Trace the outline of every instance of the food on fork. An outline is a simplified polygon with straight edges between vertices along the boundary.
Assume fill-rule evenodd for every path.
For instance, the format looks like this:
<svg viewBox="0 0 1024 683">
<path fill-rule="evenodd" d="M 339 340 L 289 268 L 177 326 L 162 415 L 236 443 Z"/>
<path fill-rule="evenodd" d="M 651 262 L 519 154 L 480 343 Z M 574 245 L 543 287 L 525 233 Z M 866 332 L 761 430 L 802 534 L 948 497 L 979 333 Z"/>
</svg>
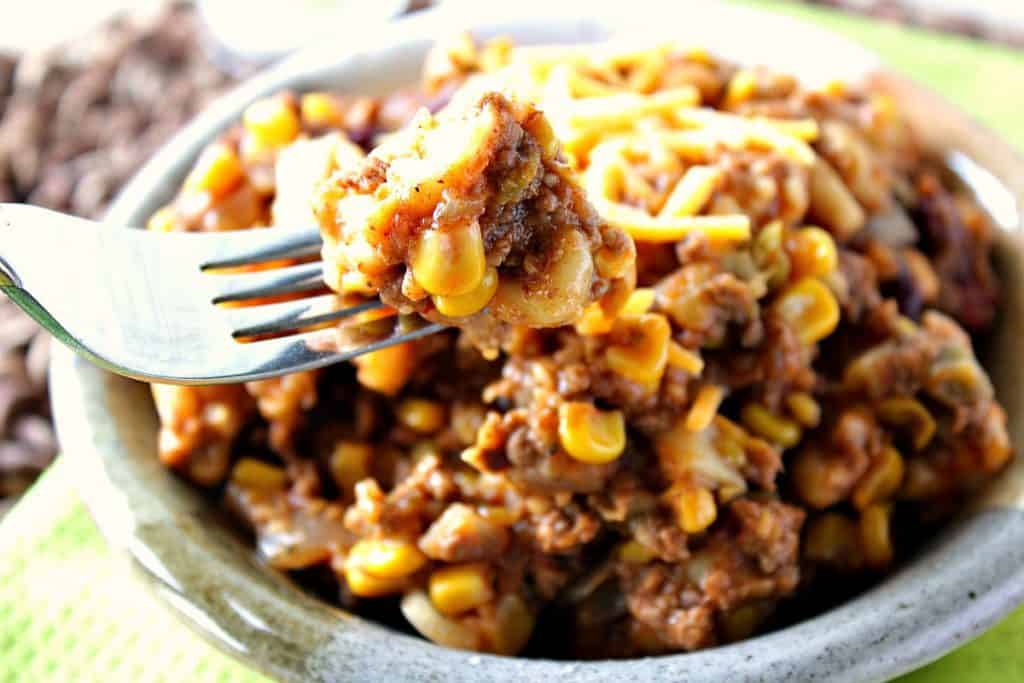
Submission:
<svg viewBox="0 0 1024 683">
<path fill-rule="evenodd" d="M 325 275 L 330 286 L 340 293 L 380 294 L 383 301 L 402 310 L 414 310 L 433 320 L 472 326 L 475 318 L 488 316 L 500 322 L 537 327 L 552 327 L 573 323 L 588 304 L 621 287 L 633 271 L 634 245 L 624 232 L 607 224 L 589 204 L 544 114 L 532 105 L 493 91 L 457 100 L 434 116 L 423 109 L 406 128 L 392 135 L 354 167 L 341 168 L 323 183 L 314 202 L 324 238 Z"/>
<path fill-rule="evenodd" d="M 450 330 L 318 371 L 216 390 L 188 386 L 154 392 L 161 419 L 160 456 L 183 477 L 214 492 L 251 529 L 264 560 L 353 612 L 403 625 L 444 646 L 513 655 L 587 659 L 690 651 L 746 638 L 822 611 L 878 580 L 1013 457 L 1004 413 L 968 336 L 991 329 L 999 286 L 990 262 L 993 225 L 969 195 L 949 183 L 885 94 L 847 83 L 804 84 L 762 66 L 741 67 L 697 49 L 679 46 L 515 47 L 500 39 L 481 46 L 464 36 L 438 46 L 428 59 L 422 87 L 374 98 L 318 93 L 269 97 L 203 155 L 175 203 L 153 220 L 162 229 L 226 229 L 312 219 L 314 203 L 325 230 L 328 282 L 339 291 L 380 295 L 391 304 L 457 323 Z"/>
</svg>

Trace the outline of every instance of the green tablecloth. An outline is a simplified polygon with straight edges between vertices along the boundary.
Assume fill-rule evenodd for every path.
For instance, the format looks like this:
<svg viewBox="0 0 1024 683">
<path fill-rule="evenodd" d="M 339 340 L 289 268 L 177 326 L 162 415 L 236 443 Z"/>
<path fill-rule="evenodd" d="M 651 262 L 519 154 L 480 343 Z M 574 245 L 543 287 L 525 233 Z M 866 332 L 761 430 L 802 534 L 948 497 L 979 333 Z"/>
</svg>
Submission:
<svg viewBox="0 0 1024 683">
<path fill-rule="evenodd" d="M 59 460 L 0 525 L 0 681 L 41 683 L 54 682 L 152 682 L 266 681 L 260 676 L 213 649 L 180 624 L 129 576 L 126 564 L 110 554 L 74 491 L 68 464 Z M 896 27 L 815 9 L 759 1 L 750 4 L 775 7 L 832 28 L 879 52 L 890 63 L 942 92 L 1024 149 L 1024 126 L 1019 109 L 1024 107 L 1024 56 L 1003 49 Z M 901 679 L 901 683 L 919 683 L 1024 681 L 1024 612 L 1022 608 L 989 632 L 930 666 Z"/>
</svg>

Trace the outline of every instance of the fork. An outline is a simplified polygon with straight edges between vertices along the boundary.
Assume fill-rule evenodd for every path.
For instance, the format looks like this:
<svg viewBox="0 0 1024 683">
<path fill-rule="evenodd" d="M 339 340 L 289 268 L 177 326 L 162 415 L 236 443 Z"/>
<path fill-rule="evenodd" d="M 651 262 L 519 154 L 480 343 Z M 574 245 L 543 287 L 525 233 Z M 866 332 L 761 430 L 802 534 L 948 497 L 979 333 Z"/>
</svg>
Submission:
<svg viewBox="0 0 1024 683">
<path fill-rule="evenodd" d="M 139 380 L 177 384 L 212 384 L 251 381 L 324 366 L 445 329 L 414 315 L 400 315 L 376 299 L 349 305 L 327 290 L 323 282 L 319 231 L 314 228 L 282 228 L 212 233 L 160 233 L 109 226 L 24 204 L 0 204 L 0 289 L 59 340 L 100 367 Z"/>
</svg>

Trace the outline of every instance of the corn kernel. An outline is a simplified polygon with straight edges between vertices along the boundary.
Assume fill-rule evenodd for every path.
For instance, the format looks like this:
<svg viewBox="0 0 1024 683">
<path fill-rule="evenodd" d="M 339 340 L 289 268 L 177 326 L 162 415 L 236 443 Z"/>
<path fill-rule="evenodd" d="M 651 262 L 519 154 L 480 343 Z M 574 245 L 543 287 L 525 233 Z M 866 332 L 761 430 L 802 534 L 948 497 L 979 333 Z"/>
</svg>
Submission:
<svg viewBox="0 0 1024 683">
<path fill-rule="evenodd" d="M 884 504 L 874 504 L 863 510 L 858 524 L 861 544 L 866 564 L 873 569 L 883 569 L 891 563 L 893 556 L 893 550 L 890 533 L 891 506 Z"/>
<path fill-rule="evenodd" d="M 235 465 L 231 474 L 231 482 L 244 488 L 266 490 L 283 489 L 287 484 L 287 476 L 284 469 L 252 458 L 242 458 Z"/>
<path fill-rule="evenodd" d="M 698 353 L 687 349 L 674 341 L 669 341 L 668 356 L 667 362 L 670 366 L 681 369 L 694 376 L 698 376 L 702 373 L 704 366 L 704 362 Z"/>
<path fill-rule="evenodd" d="M 506 65 L 510 60 L 513 47 L 513 43 L 510 38 L 503 36 L 499 36 L 487 42 L 480 52 L 479 62 L 481 70 L 485 72 L 494 71 Z"/>
<path fill-rule="evenodd" d="M 437 609 L 447 616 L 454 616 L 493 600 L 493 591 L 491 585 L 491 579 L 487 565 L 483 563 L 470 563 L 447 567 L 434 571 L 430 576 L 428 586 L 430 598 Z"/>
<path fill-rule="evenodd" d="M 809 226 L 800 230 L 788 241 L 787 248 L 790 258 L 793 277 L 798 278 L 807 276 L 816 277 L 824 277 L 835 271 L 838 261 L 836 246 L 834 240 L 830 234 L 821 228 L 813 226 Z"/>
<path fill-rule="evenodd" d="M 652 550 L 635 539 L 632 539 L 621 544 L 617 549 L 618 558 L 623 561 L 630 564 L 645 564 L 655 559 L 656 555 Z"/>
<path fill-rule="evenodd" d="M 728 83 L 725 99 L 726 105 L 733 105 L 738 104 L 750 99 L 756 94 L 757 88 L 757 79 L 756 75 L 753 71 L 746 69 L 740 69 Z"/>
<path fill-rule="evenodd" d="M 405 585 L 404 577 L 388 579 L 376 577 L 364 571 L 357 566 L 346 564 L 343 571 L 344 576 L 349 589 L 355 596 L 372 598 L 395 594 L 401 592 Z"/>
<path fill-rule="evenodd" d="M 584 309 L 579 318 L 575 321 L 574 326 L 578 334 L 585 336 L 596 336 L 606 334 L 613 329 L 615 322 L 614 316 L 609 316 L 604 309 L 598 300 L 587 305 Z"/>
<path fill-rule="evenodd" d="M 646 386 L 652 390 L 657 387 L 668 361 L 668 349 L 671 330 L 667 318 L 658 314 L 644 314 L 638 319 L 630 319 L 625 323 L 634 334 L 627 344 L 615 344 L 608 347 L 605 355 L 607 364 L 614 372 Z"/>
<path fill-rule="evenodd" d="M 417 282 L 431 294 L 450 296 L 470 293 L 479 286 L 486 272 L 486 263 L 482 236 L 478 223 L 473 222 L 451 227 L 446 230 L 430 229 L 421 235 L 412 252 L 410 266 Z"/>
<path fill-rule="evenodd" d="M 176 212 L 172 206 L 165 206 L 153 214 L 147 222 L 147 230 L 158 232 L 171 232 L 177 230 Z"/>
<path fill-rule="evenodd" d="M 185 190 L 192 192 L 207 192 L 212 198 L 221 198 L 232 190 L 243 180 L 244 172 L 240 161 L 234 150 L 225 143 L 215 143 L 208 146 L 200 156 L 184 183 Z"/>
<path fill-rule="evenodd" d="M 715 61 L 713 57 L 705 47 L 701 46 L 688 47 L 684 52 L 686 59 L 707 65 L 713 65 Z"/>
<path fill-rule="evenodd" d="M 428 558 L 412 543 L 403 539 L 381 538 L 379 539 L 362 539 L 356 542 L 350 550 L 346 563 L 377 578 L 388 579 L 399 579 L 413 574 L 426 564 Z"/>
<path fill-rule="evenodd" d="M 802 429 L 796 422 L 774 414 L 761 404 L 752 402 L 746 404 L 742 410 L 742 418 L 745 425 L 753 431 L 768 440 L 785 448 L 789 448 L 797 444 L 802 436 Z"/>
<path fill-rule="evenodd" d="M 648 312 L 655 300 L 655 291 L 650 288 L 638 288 L 633 291 L 620 313 L 622 315 L 632 315 L 637 316 Z"/>
<path fill-rule="evenodd" d="M 700 389 L 694 402 L 686 418 L 685 425 L 688 430 L 695 432 L 702 431 L 711 424 L 725 395 L 724 389 L 716 385 L 704 385 Z"/>
<path fill-rule="evenodd" d="M 696 534 L 705 531 L 715 520 L 717 516 L 717 507 L 712 492 L 705 488 L 696 486 L 685 486 L 680 489 L 672 501 L 676 510 L 679 525 L 687 534 Z"/>
<path fill-rule="evenodd" d="M 272 147 L 279 147 L 290 143 L 297 137 L 301 127 L 298 115 L 291 103 L 288 99 L 279 96 L 259 100 L 250 105 L 243 114 L 243 123 L 247 131 L 262 144 Z"/>
<path fill-rule="evenodd" d="M 838 512 L 827 512 L 809 522 L 803 545 L 803 555 L 809 560 L 838 569 L 855 569 L 861 566 L 863 559 L 858 527 L 852 520 Z"/>
<path fill-rule="evenodd" d="M 334 447 L 329 460 L 329 470 L 338 487 L 347 492 L 352 491 L 356 483 L 370 476 L 370 465 L 373 453 L 372 445 L 366 443 L 349 441 L 341 441 Z"/>
<path fill-rule="evenodd" d="M 493 267 L 487 267 L 484 276 L 476 288 L 467 293 L 459 295 L 433 295 L 433 301 L 435 306 L 441 314 L 451 318 L 465 317 L 480 311 L 489 303 L 496 293 L 499 279 L 497 269 Z"/>
<path fill-rule="evenodd" d="M 365 387 L 387 395 L 394 395 L 405 385 L 416 366 L 417 356 L 415 342 L 408 342 L 387 347 L 356 357 L 353 361 L 358 368 L 357 377 L 359 383 Z"/>
<path fill-rule="evenodd" d="M 568 454 L 579 461 L 592 464 L 601 464 L 611 462 L 620 456 L 625 448 L 626 441 L 624 416 L 620 411 L 601 411 L 589 403 L 579 402 L 567 402 L 559 406 L 559 436 L 561 444 Z"/>
<path fill-rule="evenodd" d="M 308 125 L 314 127 L 340 127 L 344 120 L 344 114 L 336 97 L 326 93 L 313 92 L 305 94 L 301 97 L 300 108 L 302 120 Z"/>
<path fill-rule="evenodd" d="M 882 422 L 887 425 L 909 429 L 914 449 L 921 450 L 930 442 L 936 432 L 936 422 L 926 407 L 915 399 L 903 397 L 885 399 L 878 404 L 877 415 Z"/>
<path fill-rule="evenodd" d="M 862 510 L 866 509 L 869 505 L 887 500 L 898 490 L 902 483 L 904 475 L 904 461 L 898 451 L 890 446 L 885 446 L 880 454 L 878 459 L 862 477 L 855 487 L 851 496 L 851 500 L 856 508 Z"/>
<path fill-rule="evenodd" d="M 843 97 L 847 91 L 847 85 L 842 79 L 831 79 L 822 85 L 822 92 L 827 95 L 834 97 Z"/>
<path fill-rule="evenodd" d="M 443 427 L 446 419 L 446 410 L 444 405 L 438 402 L 424 399 L 409 398 L 402 401 L 397 408 L 397 418 L 401 424 L 419 433 L 428 434 L 434 433 Z"/>
<path fill-rule="evenodd" d="M 817 401 L 809 394 L 805 392 L 795 392 L 788 395 L 785 400 L 790 413 L 799 423 L 805 427 L 811 428 L 815 427 L 819 424 L 821 417 L 821 408 Z"/>
<path fill-rule="evenodd" d="M 786 288 L 771 306 L 779 316 L 791 325 L 803 343 L 811 345 L 826 337 L 836 329 L 840 316 L 839 306 L 832 292 L 816 278 L 804 277 Z"/>
</svg>

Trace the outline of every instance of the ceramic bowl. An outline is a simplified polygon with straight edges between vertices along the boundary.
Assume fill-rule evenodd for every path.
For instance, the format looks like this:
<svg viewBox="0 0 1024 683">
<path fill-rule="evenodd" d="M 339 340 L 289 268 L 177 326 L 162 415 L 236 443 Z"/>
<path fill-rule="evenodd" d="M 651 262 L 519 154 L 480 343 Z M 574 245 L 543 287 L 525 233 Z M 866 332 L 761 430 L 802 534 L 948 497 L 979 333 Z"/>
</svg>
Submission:
<svg viewBox="0 0 1024 683">
<path fill-rule="evenodd" d="M 444 649 L 346 613 L 308 596 L 286 578 L 260 564 L 252 549 L 223 524 L 211 503 L 161 467 L 156 458 L 157 419 L 146 386 L 98 370 L 59 347 L 52 362 L 52 393 L 60 441 L 77 470 L 81 494 L 111 545 L 126 552 L 157 594 L 188 623 L 245 663 L 283 681 L 558 681 L 569 683 L 684 681 L 696 683 L 827 679 L 836 683 L 883 680 L 928 662 L 975 635 L 1024 600 L 1024 519 L 1021 511 L 1024 460 L 1020 460 L 912 560 L 875 587 L 839 607 L 796 625 L 734 644 L 694 653 L 626 661 L 568 662 L 514 659 Z M 1024 260 L 1018 244 L 1018 200 L 1024 196 L 1024 164 L 998 139 L 932 93 L 887 70 L 873 55 L 828 32 L 782 17 L 732 6 L 631 2 L 609 10 L 602 3 L 518 1 L 515 16 L 499 17 L 490 3 L 474 3 L 416 15 L 369 36 L 341 27 L 336 41 L 300 53 L 217 102 L 162 150 L 125 189 L 108 214 L 116 225 L 139 225 L 172 195 L 203 145 L 237 118 L 252 99 L 282 89 L 338 88 L 354 92 L 380 92 L 413 81 L 431 40 L 458 27 L 472 28 L 479 37 L 507 34 L 522 43 L 590 42 L 637 30 L 651 41 L 672 37 L 702 45 L 731 58 L 773 65 L 811 80 L 834 77 L 870 79 L 899 100 L 933 149 L 967 180 L 1002 227 L 996 258 L 1005 281 L 1005 300 L 998 330 L 985 353 L 1016 444 L 1024 444 L 1024 365 L 1016 358 L 1024 322 Z"/>
</svg>

